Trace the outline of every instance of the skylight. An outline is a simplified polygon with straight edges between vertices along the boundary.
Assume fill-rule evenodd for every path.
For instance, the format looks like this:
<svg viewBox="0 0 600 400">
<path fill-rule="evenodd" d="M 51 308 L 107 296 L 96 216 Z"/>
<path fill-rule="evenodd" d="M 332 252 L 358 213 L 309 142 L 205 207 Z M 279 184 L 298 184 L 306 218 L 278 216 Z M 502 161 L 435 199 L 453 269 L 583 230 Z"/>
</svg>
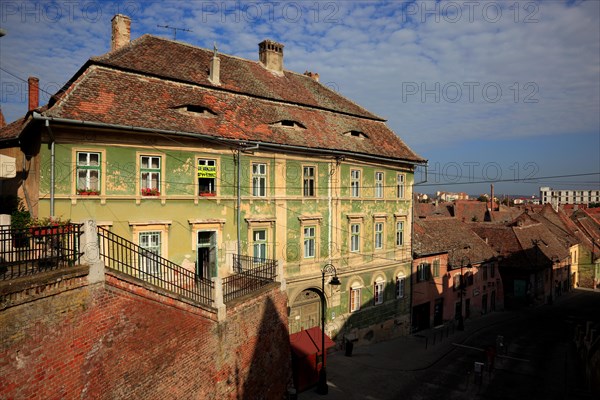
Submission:
<svg viewBox="0 0 600 400">
<path fill-rule="evenodd" d="M 301 123 L 297 121 L 291 120 L 280 120 L 282 121 L 275 122 L 270 125 L 275 126 L 290 128 L 301 129 L 306 129 L 306 127 Z"/>
<path fill-rule="evenodd" d="M 198 115 L 209 116 L 213 116 L 217 114 L 210 109 L 206 107 L 200 105 L 188 104 L 180 106 L 176 107 L 179 110 Z"/>
<path fill-rule="evenodd" d="M 365 132 L 355 130 L 351 130 L 344 133 L 342 134 L 345 136 L 351 137 L 355 137 L 361 139 L 365 139 L 369 137 L 364 133 Z"/>
</svg>

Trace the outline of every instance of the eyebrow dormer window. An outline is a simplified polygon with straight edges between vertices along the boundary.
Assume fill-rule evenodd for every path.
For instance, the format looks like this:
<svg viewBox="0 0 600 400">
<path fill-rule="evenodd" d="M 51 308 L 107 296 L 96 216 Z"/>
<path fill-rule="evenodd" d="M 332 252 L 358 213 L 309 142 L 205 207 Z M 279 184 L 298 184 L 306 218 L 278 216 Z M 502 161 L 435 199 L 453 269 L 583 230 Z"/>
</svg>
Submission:
<svg viewBox="0 0 600 400">
<path fill-rule="evenodd" d="M 366 139 L 369 137 L 363 132 L 355 130 L 351 130 L 344 133 L 342 134 L 345 136 L 351 137 L 355 137 L 361 139 Z"/>
<path fill-rule="evenodd" d="M 199 105 L 195 105 L 189 104 L 187 105 L 183 105 L 176 108 L 181 111 L 182 111 L 196 115 L 203 116 L 213 116 L 217 114 L 210 109 L 206 107 Z"/>
<path fill-rule="evenodd" d="M 292 120 L 280 120 L 282 121 L 275 122 L 271 124 L 273 126 L 290 128 L 299 129 L 307 129 L 304 125 L 299 122 Z"/>
</svg>

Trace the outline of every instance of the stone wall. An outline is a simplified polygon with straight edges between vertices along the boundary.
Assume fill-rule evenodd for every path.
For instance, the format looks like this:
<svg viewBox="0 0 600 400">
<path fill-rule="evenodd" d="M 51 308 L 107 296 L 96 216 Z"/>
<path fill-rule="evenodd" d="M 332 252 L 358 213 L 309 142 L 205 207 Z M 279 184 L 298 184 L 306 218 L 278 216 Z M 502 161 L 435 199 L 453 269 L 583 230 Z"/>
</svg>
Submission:
<svg viewBox="0 0 600 400">
<path fill-rule="evenodd" d="M 18 281 L 0 282 L 0 398 L 21 399 L 73 399 L 78 398 L 117 399 L 198 399 L 283 398 L 291 375 L 290 354 L 287 326 L 286 296 L 275 283 L 252 295 L 227 306 L 226 318 L 219 323 L 214 309 L 204 308 L 165 296 L 132 278 L 114 272 L 106 272 L 105 279 L 97 283 L 89 283 L 86 267 L 79 267 L 66 274 L 42 274 Z"/>
</svg>

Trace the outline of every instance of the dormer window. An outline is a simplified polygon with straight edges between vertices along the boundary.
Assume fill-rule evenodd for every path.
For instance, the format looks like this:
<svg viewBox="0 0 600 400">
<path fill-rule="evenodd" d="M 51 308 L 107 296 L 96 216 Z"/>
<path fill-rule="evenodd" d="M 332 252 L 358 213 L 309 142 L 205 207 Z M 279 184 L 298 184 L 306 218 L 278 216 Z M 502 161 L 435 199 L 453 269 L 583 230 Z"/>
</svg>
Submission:
<svg viewBox="0 0 600 400">
<path fill-rule="evenodd" d="M 275 122 L 271 124 L 273 126 L 290 128 L 299 129 L 307 129 L 304 125 L 299 122 L 292 120 L 280 120 L 282 121 Z"/>
<path fill-rule="evenodd" d="M 351 137 L 355 137 L 361 139 L 365 139 L 369 137 L 363 132 L 355 130 L 351 130 L 344 133 L 342 134 L 345 136 Z"/>
<path fill-rule="evenodd" d="M 179 109 L 178 110 L 182 111 L 196 115 L 203 116 L 213 116 L 217 114 L 210 109 L 206 107 L 200 105 L 186 104 L 188 105 L 183 105 L 175 108 Z"/>
</svg>

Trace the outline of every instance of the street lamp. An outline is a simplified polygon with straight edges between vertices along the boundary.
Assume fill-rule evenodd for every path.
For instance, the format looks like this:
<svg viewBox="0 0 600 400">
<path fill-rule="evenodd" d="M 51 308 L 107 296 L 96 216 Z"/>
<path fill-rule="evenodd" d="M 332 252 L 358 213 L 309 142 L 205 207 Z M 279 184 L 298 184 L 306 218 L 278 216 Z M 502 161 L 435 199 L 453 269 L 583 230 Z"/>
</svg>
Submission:
<svg viewBox="0 0 600 400">
<path fill-rule="evenodd" d="M 464 328 L 463 305 L 463 293 L 466 289 L 466 280 L 463 274 L 463 268 L 465 265 L 465 259 L 467 262 L 466 267 L 469 269 L 473 268 L 470 263 L 470 259 L 467 257 L 462 257 L 460 265 L 460 282 L 459 286 L 460 290 L 460 312 L 459 316 L 457 329 L 463 332 Z"/>
<path fill-rule="evenodd" d="M 327 264 L 321 268 L 322 276 L 322 283 L 320 296 L 321 302 L 321 329 L 322 333 L 321 342 L 321 367 L 317 389 L 318 394 L 328 394 L 328 389 L 326 373 L 325 352 L 325 323 L 326 301 L 324 293 L 325 293 L 325 274 L 333 274 L 333 276 L 329 282 L 330 285 L 338 286 L 342 283 L 338 280 L 336 268 L 331 264 Z"/>
</svg>

